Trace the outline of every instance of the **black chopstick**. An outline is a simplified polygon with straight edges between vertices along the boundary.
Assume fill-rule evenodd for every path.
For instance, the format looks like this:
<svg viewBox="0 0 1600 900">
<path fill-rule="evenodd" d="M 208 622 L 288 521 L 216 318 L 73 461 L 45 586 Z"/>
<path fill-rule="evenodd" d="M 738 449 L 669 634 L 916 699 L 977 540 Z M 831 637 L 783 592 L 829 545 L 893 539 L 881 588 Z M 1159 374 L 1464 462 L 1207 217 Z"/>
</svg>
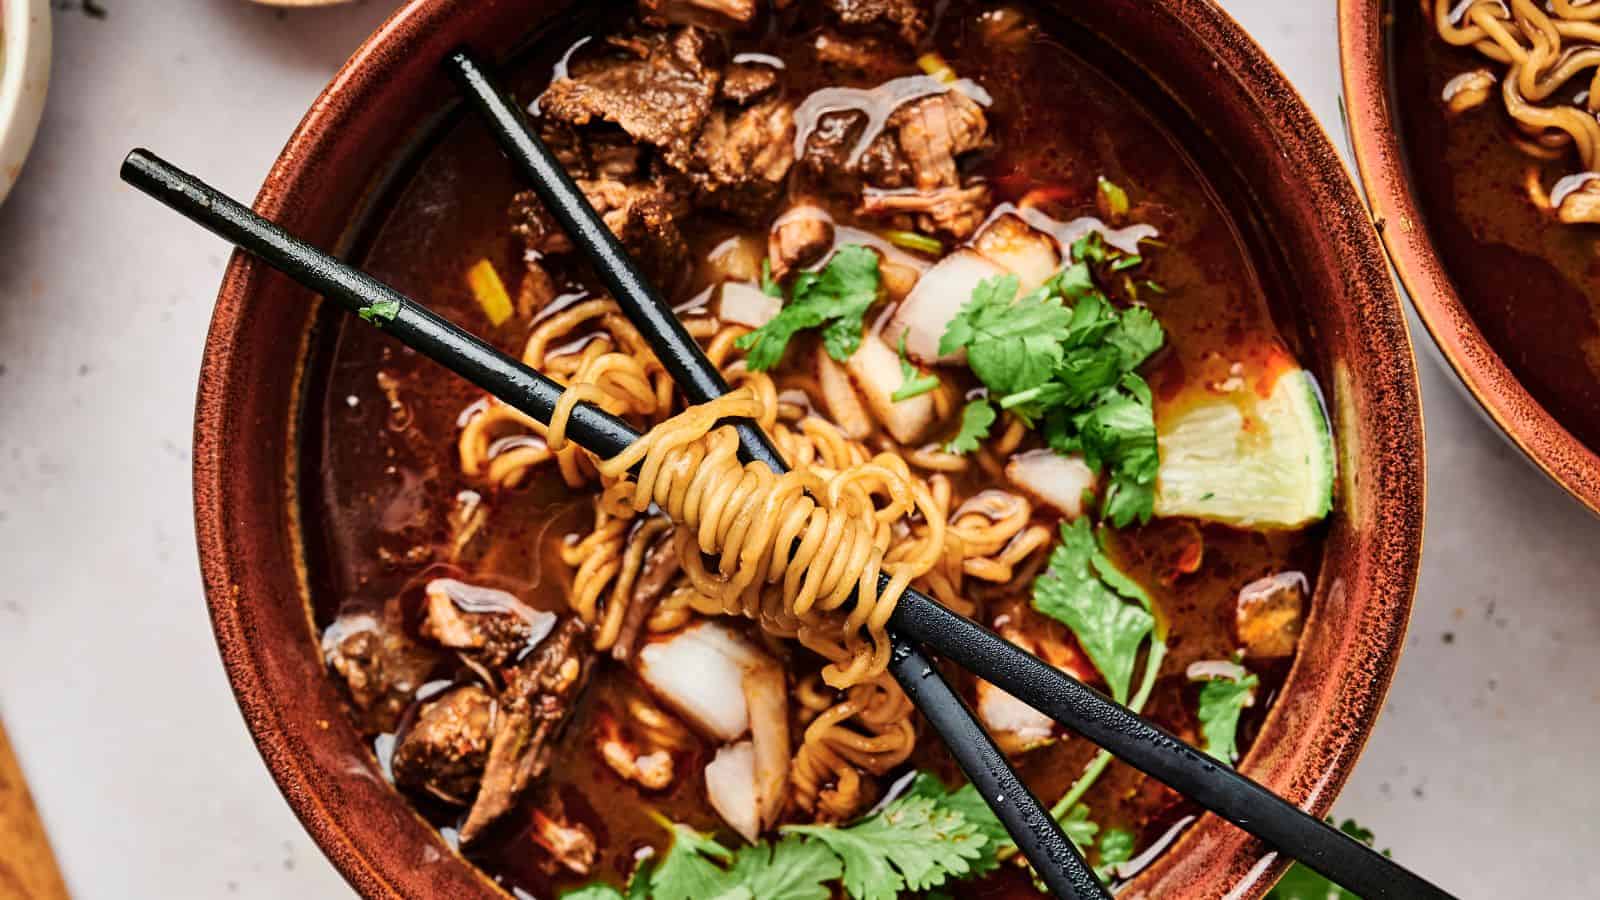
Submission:
<svg viewBox="0 0 1600 900">
<path fill-rule="evenodd" d="M 485 118 L 504 152 L 517 164 L 549 211 L 576 246 L 584 249 L 599 277 L 621 309 L 648 342 L 670 376 L 691 403 L 704 403 L 728 393 L 729 386 L 665 301 L 655 291 L 561 165 L 528 128 L 522 116 L 466 50 L 451 54 L 447 67 L 474 108 Z M 1091 899 L 1109 896 L 1061 827 L 1018 776 L 972 712 L 916 644 L 892 632 L 891 673 L 931 725 L 1042 880 L 1056 896 Z M 788 464 L 768 435 L 752 420 L 735 421 L 744 459 L 762 461 L 775 472 L 788 471 Z"/>
<path fill-rule="evenodd" d="M 547 423 L 565 387 L 504 354 L 387 285 L 301 241 L 197 179 L 143 150 L 135 150 L 125 159 L 121 174 L 124 180 L 349 311 L 361 315 L 397 339 L 522 412 Z M 911 699 L 916 702 L 1054 895 L 1085 900 L 1109 896 L 1055 821 L 1010 768 L 1004 756 L 939 671 L 913 646 L 899 641 L 891 658 L 891 668 Z M 574 409 L 567 432 L 575 442 L 605 459 L 620 453 L 640 437 L 627 423 L 585 402 Z M 782 459 L 772 447 L 770 459 L 782 467 Z M 382 316 L 371 314 L 374 308 L 389 310 Z"/>
<path fill-rule="evenodd" d="M 1145 719 L 1042 662 L 980 626 L 913 592 L 900 601 L 890 623 L 898 632 L 929 643 L 949 659 L 988 680 L 1196 802 L 1365 898 L 1448 898 L 1452 896 L 1272 794 L 1254 782 L 1187 745 Z M 294 238 L 212 188 L 142 150 L 134 150 L 123 163 L 122 179 L 353 313 L 377 303 L 393 303 L 396 313 L 382 326 L 408 345 L 529 415 L 548 420 L 563 387 L 507 357 L 385 285 Z M 614 455 L 638 437 L 626 424 L 584 403 L 576 408 L 569 430 L 574 441 L 604 456 Z"/>
<path fill-rule="evenodd" d="M 931 646 L 947 659 L 985 679 L 1192 800 L 1364 897 L 1450 897 L 1444 891 L 1170 734 L 1154 724 L 912 588 L 903 594 L 889 623 L 898 641 L 909 647 L 909 639 Z M 655 350 L 674 380 L 699 403 L 727 389 L 717 371 L 649 284 L 564 169 L 529 126 L 521 110 L 498 89 L 488 71 L 464 48 L 449 55 L 446 67 L 509 158 L 523 171 L 547 208 L 580 249 L 584 250 L 604 284 Z M 741 430 L 741 443 L 757 459 L 771 446 L 759 429 L 748 423 Z"/>
</svg>

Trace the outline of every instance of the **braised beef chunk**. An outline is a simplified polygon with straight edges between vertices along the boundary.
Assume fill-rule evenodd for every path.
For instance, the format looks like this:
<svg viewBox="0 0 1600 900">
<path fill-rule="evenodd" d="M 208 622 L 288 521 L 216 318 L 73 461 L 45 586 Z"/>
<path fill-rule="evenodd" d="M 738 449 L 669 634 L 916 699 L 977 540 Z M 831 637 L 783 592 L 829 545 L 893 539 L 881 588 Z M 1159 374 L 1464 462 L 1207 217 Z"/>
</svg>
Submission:
<svg viewBox="0 0 1600 900">
<path fill-rule="evenodd" d="M 509 211 L 512 233 L 522 239 L 527 250 L 541 256 L 567 253 L 572 250 L 571 242 L 546 210 L 542 202 L 532 190 L 517 192 L 513 197 Z"/>
<path fill-rule="evenodd" d="M 578 184 L 607 225 L 648 275 L 656 279 L 682 269 L 679 264 L 687 252 L 687 246 L 676 220 L 685 205 L 679 194 L 669 188 L 670 182 L 664 179 L 650 182 L 627 183 L 609 178 L 576 180 Z M 542 255 L 569 253 L 574 247 L 531 190 L 514 195 L 511 211 L 512 231 L 523 239 L 528 249 Z"/>
<path fill-rule="evenodd" d="M 648 24 L 659 27 L 670 25 L 701 25 L 711 28 L 725 27 L 731 25 L 747 25 L 753 20 L 756 10 L 755 0 L 640 0 L 639 7 L 643 20 Z"/>
<path fill-rule="evenodd" d="M 429 675 L 436 663 L 433 654 L 410 638 L 404 631 L 401 609 L 397 599 L 390 599 L 381 617 L 366 613 L 352 614 L 341 617 L 324 632 L 324 652 L 327 663 L 344 680 L 363 731 L 370 733 L 392 731 L 409 703 L 411 695 Z"/>
<path fill-rule="evenodd" d="M 687 257 L 687 245 L 677 223 L 676 208 L 682 206 L 674 195 L 655 183 L 629 185 L 612 180 L 579 181 L 586 196 L 608 226 L 647 275 L 657 279 L 663 289 L 671 287 L 663 277 L 681 270 L 681 261 Z"/>
<path fill-rule="evenodd" d="M 518 658 L 548 633 L 556 617 L 551 613 L 532 610 L 514 596 L 504 591 L 470 584 L 452 579 L 438 578 L 426 585 L 424 618 L 420 629 L 422 636 L 450 649 L 470 652 L 484 664 L 492 667 L 501 666 Z"/>
<path fill-rule="evenodd" d="M 477 685 L 467 685 L 449 691 L 437 698 L 424 703 L 412 725 L 401 738 L 394 751 L 391 766 L 396 785 L 409 790 L 425 792 L 447 802 L 462 806 L 470 804 L 487 760 L 495 701 L 485 689 Z"/>
<path fill-rule="evenodd" d="M 529 259 L 525 262 L 526 270 L 520 284 L 516 300 L 516 309 L 518 317 L 523 320 L 530 320 L 553 301 L 559 292 L 553 278 L 540 262 L 534 259 Z"/>
<path fill-rule="evenodd" d="M 831 218 L 821 206 L 812 202 L 802 201 L 794 204 L 775 220 L 769 233 L 768 254 L 774 274 L 781 277 L 786 272 L 809 265 L 821 259 L 834 243 L 834 226 Z"/>
<path fill-rule="evenodd" d="M 900 148 L 914 175 L 916 186 L 923 190 L 958 185 L 960 178 L 955 157 L 982 147 L 987 131 L 987 122 L 981 107 L 963 92 L 956 89 L 903 104 L 890 116 L 889 127 L 896 129 Z"/>
<path fill-rule="evenodd" d="M 721 98 L 742 105 L 748 104 L 773 90 L 777 86 L 779 79 L 778 70 L 772 66 L 748 62 L 730 64 L 725 71 L 721 87 Z"/>
<path fill-rule="evenodd" d="M 830 193 L 854 195 L 859 192 L 863 180 L 881 188 L 894 189 L 911 184 L 912 174 L 892 133 L 881 133 L 857 154 L 857 149 L 867 125 L 867 115 L 855 109 L 826 113 L 819 117 L 807 137 L 801 162 L 801 168 L 809 183 Z"/>
<path fill-rule="evenodd" d="M 982 183 L 963 183 L 959 158 L 986 146 L 987 120 L 981 106 L 964 92 L 949 90 L 902 104 L 890 114 L 883 130 L 861 148 L 869 121 L 866 113 L 858 109 L 830 112 L 818 117 L 806 138 L 800 169 L 810 185 L 831 195 L 861 193 L 859 214 L 892 219 L 897 227 L 944 233 L 958 240 L 968 238 L 986 217 L 992 198 Z"/>
<path fill-rule="evenodd" d="M 827 7 L 843 25 L 854 27 L 872 27 L 881 28 L 895 33 L 908 44 L 917 45 L 925 37 L 930 23 L 928 12 L 918 0 L 825 0 Z"/>
<path fill-rule="evenodd" d="M 644 154 L 642 149 L 625 134 L 620 131 L 591 136 L 587 142 L 588 176 L 616 180 L 630 180 L 643 175 Z"/>
<path fill-rule="evenodd" d="M 959 240 L 969 237 L 985 219 L 992 200 L 986 187 L 979 183 L 963 184 L 957 158 L 985 146 L 988 125 L 981 107 L 963 92 L 952 90 L 903 104 L 888 119 L 897 153 L 889 154 L 883 138 L 877 140 L 861 164 L 870 186 L 863 194 L 860 212 L 865 215 L 909 218 L 906 224 L 926 232 L 941 232 Z M 912 190 L 904 189 L 907 174 Z"/>
<path fill-rule="evenodd" d="M 781 192 L 794 158 L 793 148 L 795 127 L 792 110 L 787 102 L 775 99 L 762 102 L 735 115 L 721 108 L 713 111 L 695 147 L 697 167 L 690 173 L 696 188 L 696 202 L 742 218 L 754 219 L 769 211 Z"/>
<path fill-rule="evenodd" d="M 566 618 L 525 658 L 506 673 L 507 686 L 500 695 L 494 731 L 479 791 L 460 833 L 463 843 L 470 842 L 511 807 L 530 784 L 547 770 L 552 744 L 567 721 L 591 669 L 594 652 L 588 640 L 584 623 L 575 617 Z"/>
<path fill-rule="evenodd" d="M 709 33 L 692 25 L 667 32 L 645 32 L 622 39 L 607 39 L 621 54 L 573 63 L 570 76 L 553 82 L 537 102 L 543 116 L 579 127 L 597 121 L 613 122 L 635 139 L 656 146 L 671 165 L 686 169 L 692 153 L 693 143 L 710 112 L 721 81 L 721 47 Z"/>
</svg>

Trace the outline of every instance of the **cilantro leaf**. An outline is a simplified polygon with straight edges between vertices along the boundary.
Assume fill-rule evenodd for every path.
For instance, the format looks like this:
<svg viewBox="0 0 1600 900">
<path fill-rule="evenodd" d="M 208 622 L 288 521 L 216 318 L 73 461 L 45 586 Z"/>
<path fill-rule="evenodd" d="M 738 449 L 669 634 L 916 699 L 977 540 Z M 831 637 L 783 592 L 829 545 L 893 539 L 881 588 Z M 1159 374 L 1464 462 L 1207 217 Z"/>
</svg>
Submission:
<svg viewBox="0 0 1600 900">
<path fill-rule="evenodd" d="M 948 453 L 965 454 L 976 450 L 982 440 L 987 437 L 997 416 L 995 409 L 985 399 L 975 399 L 968 402 L 963 409 L 961 422 L 957 435 L 945 444 L 944 448 Z"/>
<path fill-rule="evenodd" d="M 1097 848 L 1099 860 L 1095 867 L 1096 874 L 1102 881 L 1109 882 L 1114 874 L 1117 866 L 1132 859 L 1135 846 L 1135 838 L 1131 832 L 1121 828 L 1108 828 L 1100 834 Z"/>
<path fill-rule="evenodd" d="M 973 861 L 973 875 L 989 872 L 998 866 L 997 853 L 1012 846 L 1012 839 L 1005 827 L 983 799 L 974 785 L 969 783 L 941 798 L 940 804 L 943 808 L 958 813 L 987 839 L 982 849 L 982 854 Z"/>
<path fill-rule="evenodd" d="M 1090 266 L 1084 262 L 1077 262 L 1064 268 L 1050 279 L 1047 285 L 1052 291 L 1071 301 L 1075 301 L 1082 297 L 1097 292 Z"/>
<path fill-rule="evenodd" d="M 1343 888 L 1298 861 L 1289 868 L 1281 880 L 1266 894 L 1267 900 L 1361 900 L 1357 895 Z M 1373 842 L 1373 833 L 1351 820 L 1346 820 L 1339 826 L 1347 835 L 1370 846 Z"/>
<path fill-rule="evenodd" d="M 801 331 L 821 327 L 824 346 L 829 355 L 843 363 L 859 348 L 864 326 L 863 317 L 878 295 L 879 284 L 878 255 L 862 245 L 846 245 L 840 249 L 820 272 L 803 272 L 796 278 L 791 299 L 774 318 L 759 328 L 740 337 L 734 346 L 747 351 L 746 363 L 752 370 L 763 371 L 777 365 L 782 359 L 791 338 Z M 763 280 L 763 290 L 772 294 L 773 285 L 767 268 Z"/>
<path fill-rule="evenodd" d="M 920 891 L 939 886 L 952 877 L 959 878 L 972 874 L 974 863 L 982 859 L 986 836 L 959 813 L 942 807 L 934 798 L 923 796 L 904 796 L 876 814 L 846 828 L 821 825 L 785 827 L 784 831 L 813 837 L 836 853 L 843 865 L 843 885 L 853 900 L 893 900 L 903 890 Z"/>
<path fill-rule="evenodd" d="M 1059 818 L 1058 821 L 1067 837 L 1083 852 L 1093 847 L 1096 835 L 1099 830 L 1099 825 L 1090 819 L 1088 806 L 1079 802 L 1064 816 Z"/>
<path fill-rule="evenodd" d="M 1104 391 L 1094 407 L 1074 420 L 1078 445 L 1091 468 L 1110 468 L 1111 482 L 1103 500 L 1102 514 L 1120 528 L 1136 520 L 1147 521 L 1153 510 L 1155 483 L 1159 469 L 1159 451 L 1149 388 L 1138 376 L 1128 373 L 1122 377 L 1117 388 Z"/>
<path fill-rule="evenodd" d="M 1237 756 L 1236 733 L 1242 710 L 1253 701 L 1254 691 L 1260 684 L 1256 674 L 1247 674 L 1238 680 L 1219 678 L 1207 681 L 1200 690 L 1198 717 L 1207 753 L 1231 766 Z"/>
<path fill-rule="evenodd" d="M 1154 354 L 1165 342 L 1165 331 L 1147 307 L 1132 306 L 1122 312 L 1116 326 L 1107 333 L 1106 341 L 1121 352 L 1123 369 L 1130 371 Z"/>
<path fill-rule="evenodd" d="M 380 326 L 384 323 L 393 321 L 401 310 L 401 302 L 396 299 L 380 299 L 364 306 L 357 311 L 359 317 L 365 321 Z"/>
<path fill-rule="evenodd" d="M 1148 597 L 1120 572 L 1108 583 L 1102 573 L 1117 570 L 1102 553 L 1086 518 L 1061 525 L 1061 543 L 1052 551 L 1047 570 L 1034 581 L 1032 605 L 1036 610 L 1067 625 L 1104 679 L 1117 702 L 1126 702 L 1136 658 L 1144 640 L 1154 630 L 1154 617 L 1145 607 Z M 1119 591 L 1130 596 L 1137 604 L 1126 603 Z"/>
<path fill-rule="evenodd" d="M 656 900 L 703 900 L 724 895 L 729 887 L 726 872 L 713 861 L 729 862 L 733 854 L 713 838 L 684 825 L 658 820 L 673 832 L 673 843 L 650 877 L 651 896 Z"/>
<path fill-rule="evenodd" d="M 891 394 L 892 401 L 898 402 L 916 397 L 936 389 L 940 383 L 939 378 L 931 373 L 923 373 L 908 359 L 905 333 L 901 333 L 898 347 L 899 361 L 903 381 L 902 386 Z"/>
<path fill-rule="evenodd" d="M 979 283 L 972 296 L 947 326 L 938 348 L 941 356 L 966 348 L 969 368 L 993 391 L 1004 394 L 1030 389 L 1047 381 L 1062 357 L 1062 343 L 1073 316 L 1058 297 L 1043 289 L 1016 299 L 1019 281 L 1015 274 L 987 278 Z"/>
<path fill-rule="evenodd" d="M 833 895 L 828 885 L 842 875 L 841 863 L 825 844 L 791 835 L 776 844 L 748 846 L 739 850 L 727 875 L 732 882 L 759 900 L 828 900 Z"/>
</svg>

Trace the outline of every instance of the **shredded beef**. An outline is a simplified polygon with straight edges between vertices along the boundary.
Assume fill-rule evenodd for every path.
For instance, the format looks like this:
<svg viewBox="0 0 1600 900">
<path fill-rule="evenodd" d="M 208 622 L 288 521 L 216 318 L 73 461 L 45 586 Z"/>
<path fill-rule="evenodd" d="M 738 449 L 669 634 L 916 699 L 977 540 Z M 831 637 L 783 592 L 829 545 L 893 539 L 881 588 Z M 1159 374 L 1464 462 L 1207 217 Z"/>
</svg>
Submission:
<svg viewBox="0 0 1600 900">
<path fill-rule="evenodd" d="M 500 695 L 497 718 L 480 789 L 461 831 L 461 842 L 468 844 L 512 806 L 528 786 L 547 771 L 552 744 L 564 726 L 592 668 L 594 652 L 588 642 L 585 623 L 575 617 L 567 617 L 527 657 L 506 672 L 507 685 Z"/>
<path fill-rule="evenodd" d="M 987 217 L 991 199 L 988 188 L 981 183 L 965 187 L 942 187 L 926 190 L 881 191 L 869 189 L 863 194 L 860 213 L 871 216 L 909 215 L 916 229 L 928 232 L 942 232 L 959 239 L 969 237 Z"/>
<path fill-rule="evenodd" d="M 598 854 L 598 845 L 592 832 L 580 823 L 567 822 L 564 816 L 552 816 L 539 809 L 533 813 L 532 839 L 563 867 L 581 876 L 589 876 Z"/>
</svg>

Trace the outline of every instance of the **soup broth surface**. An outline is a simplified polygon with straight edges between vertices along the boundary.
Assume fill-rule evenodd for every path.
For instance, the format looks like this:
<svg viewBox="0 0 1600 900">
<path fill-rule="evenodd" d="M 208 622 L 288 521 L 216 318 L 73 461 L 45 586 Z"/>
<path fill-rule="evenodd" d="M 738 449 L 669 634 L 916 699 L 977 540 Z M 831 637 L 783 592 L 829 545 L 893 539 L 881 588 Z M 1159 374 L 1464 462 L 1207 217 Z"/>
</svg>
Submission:
<svg viewBox="0 0 1600 900">
<path fill-rule="evenodd" d="M 988 149 L 963 163 L 963 176 L 987 183 L 997 206 L 1047 195 L 1050 215 L 1060 222 L 1099 215 L 1098 178 L 1123 186 L 1133 202 L 1128 217 L 1159 232 L 1137 275 L 1165 289 L 1151 303 L 1167 333 L 1166 347 L 1144 370 L 1156 396 L 1157 424 L 1199 386 L 1261 375 L 1297 349 L 1298 334 L 1280 331 L 1272 312 L 1271 260 L 1258 251 L 1246 218 L 1227 204 L 1190 152 L 1205 135 L 1165 129 L 1119 75 L 1077 53 L 1087 37 L 1031 8 L 1005 8 L 1019 23 L 1016 38 L 997 49 L 992 10 L 978 3 L 942 2 L 920 52 L 934 51 L 988 95 Z M 481 504 L 486 517 L 452 571 L 460 578 L 503 587 L 535 609 L 565 614 L 574 576 L 558 551 L 594 523 L 588 492 L 573 491 L 551 468 L 513 489 L 495 489 L 461 473 L 456 446 L 461 424 L 483 400 L 481 392 L 361 323 L 328 317 L 314 340 L 301 490 L 315 615 L 320 628 L 363 613 L 380 618 L 389 599 L 413 591 L 448 559 L 463 505 Z M 650 791 L 620 777 L 598 755 L 593 737 L 645 691 L 633 670 L 602 656 L 555 746 L 548 774 L 466 855 L 506 889 L 541 899 L 598 880 L 621 886 L 643 853 L 662 851 L 666 837 L 654 814 L 739 842 L 709 805 L 700 773 L 718 748 L 701 737 L 674 755 L 677 776 L 666 790 Z M 476 119 L 449 120 L 402 177 L 359 247 L 362 268 L 517 357 L 531 325 L 519 315 L 492 325 L 464 276 L 486 259 L 515 295 L 524 265 L 524 244 L 509 228 L 508 211 L 523 184 Z M 1279 572 L 1304 572 L 1314 583 L 1322 531 L 1257 532 L 1185 519 L 1159 519 L 1112 533 L 1107 547 L 1115 562 L 1149 592 L 1169 649 L 1145 714 L 1190 742 L 1201 740 L 1190 664 L 1234 658 L 1236 597 L 1242 586 Z M 865 71 L 842 72 L 819 63 L 809 48 L 824 25 L 802 17 L 727 37 L 729 57 L 782 61 L 782 95 L 797 102 L 826 87 L 866 87 L 922 73 L 911 51 L 886 52 Z M 1139 853 L 1165 845 L 1198 811 L 1162 786 L 1115 762 L 1083 798 L 1100 827 L 1131 830 Z M 1579 249 L 1561 245 L 1556 260 L 1497 298 L 1497 306 L 1592 337 L 1593 322 L 1575 274 Z M 770 219 L 748 222 L 697 209 L 681 222 L 690 252 L 670 301 L 692 312 L 722 276 L 710 260 L 734 238 L 766 245 Z M 1095 756 L 1096 747 L 1065 735 L 1012 760 L 1047 806 L 1061 796 Z M 576 22 L 545 35 L 506 79 L 523 103 L 539 95 L 576 42 L 599 33 L 600 23 Z M 535 816 L 547 810 L 592 832 L 600 852 L 587 877 L 554 864 L 533 839 Z M 1006 864 L 989 877 L 945 885 L 945 893 L 963 897 L 1037 897 L 1023 868 Z M 1288 659 L 1249 664 L 1262 683 L 1239 728 L 1240 747 L 1249 747 L 1288 669 Z M 1570 409 L 1600 409 L 1592 380 L 1569 392 L 1582 351 L 1572 351 L 1569 365 L 1528 360 Z M 567 300 L 599 293 L 591 273 L 573 257 L 544 260 Z M 958 785 L 961 778 L 935 736 L 919 722 L 919 744 L 910 764 Z M 1006 614 L 1028 615 L 1029 582 L 984 591 L 984 625 Z M 436 798 L 410 797 L 424 817 L 453 836 L 463 810 Z M 952 477 L 958 500 L 1001 486 L 993 474 L 974 469 Z M 830 204 L 841 233 L 881 234 L 885 227 Z M 457 661 L 440 653 L 432 679 L 460 679 Z M 1472 227 L 1512 240 L 1516 230 L 1473 217 Z M 779 649 L 787 666 L 816 666 L 803 650 Z M 789 371 L 811 352 L 805 337 L 790 349 Z M 1447 186 L 1453 166 L 1439 166 L 1424 186 Z M 392 749 L 391 733 L 372 733 L 380 760 Z M 973 679 L 952 670 L 958 688 L 972 698 Z M 1593 255 L 1585 245 L 1582 271 L 1592 278 Z M 1031 628 L 1064 630 L 1034 615 Z M 1521 334 L 1508 315 L 1506 341 Z"/>
</svg>

